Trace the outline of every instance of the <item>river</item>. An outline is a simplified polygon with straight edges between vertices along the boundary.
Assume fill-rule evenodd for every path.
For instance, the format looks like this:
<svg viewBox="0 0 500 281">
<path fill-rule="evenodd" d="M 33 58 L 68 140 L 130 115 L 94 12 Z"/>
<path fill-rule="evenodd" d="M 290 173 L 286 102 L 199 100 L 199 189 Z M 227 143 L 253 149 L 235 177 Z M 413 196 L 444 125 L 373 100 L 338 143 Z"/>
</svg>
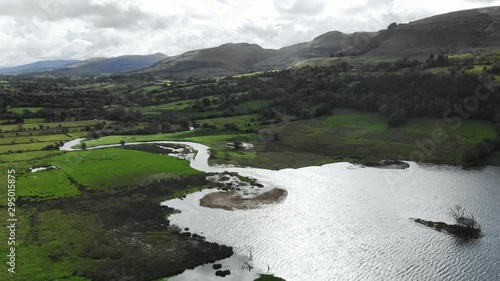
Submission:
<svg viewBox="0 0 500 281">
<path fill-rule="evenodd" d="M 170 222 L 183 228 L 188 227 L 190 232 L 201 234 L 210 241 L 235 247 L 237 256 L 223 265 L 236 273 L 242 273 L 241 264 L 251 253 L 253 265 L 261 272 L 271 272 L 289 281 L 300 280 L 500 280 L 500 167 L 489 167 L 479 170 L 464 170 L 458 167 L 430 165 L 409 162 L 410 168 L 403 170 L 362 168 L 346 163 L 329 164 L 324 166 L 274 171 L 264 169 L 208 166 L 208 147 L 199 144 L 180 142 L 156 142 L 161 143 L 179 143 L 193 146 L 198 152 L 190 164 L 195 169 L 212 172 L 227 170 L 254 177 L 267 186 L 283 188 L 289 192 L 285 201 L 256 209 L 228 211 L 201 207 L 198 201 L 205 195 L 215 190 L 207 190 L 191 194 L 183 200 L 175 199 L 162 203 L 182 211 L 170 217 Z M 468 212 L 473 213 L 481 225 L 485 236 L 478 240 L 465 242 L 410 221 L 412 217 L 449 222 L 448 209 L 457 204 L 464 206 Z M 231 275 L 223 279 L 214 276 L 207 265 L 184 273 L 170 280 L 252 280 L 244 275 Z"/>
</svg>

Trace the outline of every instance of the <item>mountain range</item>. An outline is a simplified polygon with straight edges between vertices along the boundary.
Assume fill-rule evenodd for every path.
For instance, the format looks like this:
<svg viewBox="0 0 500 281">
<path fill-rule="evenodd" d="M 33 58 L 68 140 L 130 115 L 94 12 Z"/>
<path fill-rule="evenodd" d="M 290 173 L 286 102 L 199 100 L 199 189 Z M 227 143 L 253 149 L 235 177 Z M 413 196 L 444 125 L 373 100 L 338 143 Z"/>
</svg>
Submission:
<svg viewBox="0 0 500 281">
<path fill-rule="evenodd" d="M 155 53 L 157 54 L 145 55 L 130 55 L 111 58 L 94 58 L 83 61 L 75 60 L 57 60 L 39 61 L 34 63 L 13 67 L 0 69 L 0 74 L 16 74 L 34 72 L 50 72 L 50 74 L 70 76 L 80 76 L 102 74 L 111 74 L 134 71 L 149 67 L 169 57 L 161 53 Z"/>
<path fill-rule="evenodd" d="M 190 76 L 203 77 L 231 75 L 241 73 L 286 68 L 312 59 L 327 58 L 331 56 L 393 58 L 425 58 L 431 53 L 442 53 L 447 54 L 471 52 L 476 50 L 495 49 L 500 46 L 500 7 L 490 7 L 455 12 L 434 16 L 403 24 L 393 23 L 386 29 L 375 32 L 357 32 L 349 35 L 336 30 L 318 36 L 309 42 L 304 42 L 277 49 L 266 49 L 256 44 L 244 43 L 229 43 L 215 47 L 189 51 L 180 55 L 169 57 L 160 53 L 146 56 L 125 56 L 114 58 L 101 58 L 83 61 L 53 61 L 39 62 L 14 68 L 0 69 L 0 73 L 15 73 L 40 70 L 50 71 L 55 74 L 72 76 L 83 75 L 108 74 L 136 71 L 151 74 L 158 77 L 186 77 Z"/>
</svg>

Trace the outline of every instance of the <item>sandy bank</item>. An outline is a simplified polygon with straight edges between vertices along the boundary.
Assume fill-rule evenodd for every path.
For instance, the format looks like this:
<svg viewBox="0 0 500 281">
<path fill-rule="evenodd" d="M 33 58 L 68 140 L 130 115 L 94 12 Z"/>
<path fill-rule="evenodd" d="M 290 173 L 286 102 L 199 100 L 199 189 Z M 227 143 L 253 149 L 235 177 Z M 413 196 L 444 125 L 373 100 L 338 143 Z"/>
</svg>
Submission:
<svg viewBox="0 0 500 281">
<path fill-rule="evenodd" d="M 282 189 L 277 188 L 267 192 L 263 193 L 255 197 L 251 198 L 242 198 L 241 194 L 235 191 L 210 193 L 203 197 L 200 201 L 200 205 L 204 207 L 213 208 L 218 208 L 227 210 L 244 209 L 248 209 L 257 208 L 263 205 L 275 203 L 280 201 L 287 197 L 287 191 Z"/>
</svg>

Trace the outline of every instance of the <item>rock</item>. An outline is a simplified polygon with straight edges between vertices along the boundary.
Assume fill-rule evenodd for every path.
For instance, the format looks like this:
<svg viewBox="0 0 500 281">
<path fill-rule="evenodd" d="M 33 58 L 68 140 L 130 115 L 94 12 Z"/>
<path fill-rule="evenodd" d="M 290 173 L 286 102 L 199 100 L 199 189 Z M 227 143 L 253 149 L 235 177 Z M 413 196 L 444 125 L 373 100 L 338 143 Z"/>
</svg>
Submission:
<svg viewBox="0 0 500 281">
<path fill-rule="evenodd" d="M 217 263 L 213 265 L 213 269 L 216 270 L 218 270 L 222 268 L 222 265 L 221 264 L 217 264 Z"/>
<path fill-rule="evenodd" d="M 215 274 L 217 276 L 224 277 L 231 274 L 230 270 L 226 270 L 222 271 L 223 270 L 217 270 Z"/>
</svg>

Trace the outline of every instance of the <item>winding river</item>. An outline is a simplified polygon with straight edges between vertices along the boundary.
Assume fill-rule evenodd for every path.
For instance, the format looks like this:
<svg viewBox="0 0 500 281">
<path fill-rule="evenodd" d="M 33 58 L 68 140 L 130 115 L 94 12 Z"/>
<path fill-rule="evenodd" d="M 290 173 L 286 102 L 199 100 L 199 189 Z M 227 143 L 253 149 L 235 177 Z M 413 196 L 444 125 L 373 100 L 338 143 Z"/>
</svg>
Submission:
<svg viewBox="0 0 500 281">
<path fill-rule="evenodd" d="M 500 280 L 500 167 L 489 167 L 479 170 L 464 170 L 458 167 L 430 165 L 409 162 L 410 168 L 403 170 L 363 168 L 346 163 L 340 163 L 297 169 L 272 170 L 231 167 L 208 167 L 208 147 L 197 143 L 179 142 L 153 142 L 191 145 L 198 153 L 191 161 L 192 168 L 207 172 L 231 171 L 255 178 L 268 187 L 278 187 L 289 191 L 285 201 L 256 209 L 230 211 L 200 207 L 199 200 L 205 195 L 215 190 L 206 190 L 189 195 L 184 200 L 176 199 L 162 203 L 182 211 L 170 217 L 171 222 L 194 233 L 202 234 L 207 240 L 235 247 L 236 256 L 221 263 L 235 273 L 224 278 L 216 277 L 210 265 L 199 267 L 168 280 L 253 280 L 255 274 L 244 274 L 241 264 L 251 258 L 253 266 L 260 272 L 269 271 L 289 281 L 300 280 Z M 448 209 L 458 203 L 473 213 L 481 224 L 485 236 L 479 240 L 464 242 L 445 234 L 412 222 L 410 217 L 449 222 Z M 61 148 L 67 151 L 81 140 L 75 140 Z"/>
</svg>

